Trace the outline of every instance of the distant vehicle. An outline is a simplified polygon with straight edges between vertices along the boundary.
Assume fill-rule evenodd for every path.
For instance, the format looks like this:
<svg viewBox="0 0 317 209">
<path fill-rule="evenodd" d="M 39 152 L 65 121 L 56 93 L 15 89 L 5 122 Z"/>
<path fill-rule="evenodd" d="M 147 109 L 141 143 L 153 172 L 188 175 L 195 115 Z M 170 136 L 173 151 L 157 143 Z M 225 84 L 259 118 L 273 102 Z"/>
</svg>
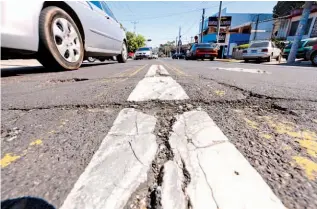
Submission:
<svg viewBox="0 0 317 209">
<path fill-rule="evenodd" d="M 146 58 L 147 59 L 152 59 L 152 51 L 151 47 L 142 47 L 138 49 L 135 53 L 134 59 L 137 60 Z"/>
<path fill-rule="evenodd" d="M 278 62 L 281 54 L 281 50 L 280 49 L 276 47 L 275 43 L 271 41 L 257 41 L 252 43 L 251 43 L 250 47 L 244 50 L 243 51 L 243 58 L 245 62 L 248 62 L 250 60 L 259 60 L 257 61 L 264 60 L 271 63 L 272 59 L 276 59 Z"/>
<path fill-rule="evenodd" d="M 185 56 L 187 56 L 183 53 L 175 53 L 174 55 L 173 53 L 172 59 L 185 59 Z"/>
<path fill-rule="evenodd" d="M 134 57 L 134 53 L 133 52 L 129 52 L 128 54 L 128 58 L 133 58 Z"/>
<path fill-rule="evenodd" d="M 77 70 L 81 65 L 83 60 L 87 60 L 89 57 L 101 59 L 106 59 L 110 57 L 116 56 L 118 61 L 122 63 L 127 62 L 127 46 L 125 32 L 105 2 L 101 1 L 35 1 L 33 2 L 21 1 L 18 6 L 14 1 L 1 2 L 2 25 L 1 34 L 1 59 L 28 58 L 37 58 L 42 65 L 51 68 L 61 68 L 67 70 Z"/>
<path fill-rule="evenodd" d="M 158 59 L 158 54 L 153 54 L 152 58 L 154 59 Z"/>
<path fill-rule="evenodd" d="M 299 42 L 298 50 L 297 51 L 296 58 L 301 59 L 299 58 L 303 58 L 305 60 L 309 60 L 308 56 L 307 58 L 307 54 L 311 49 L 312 51 L 313 46 L 317 44 L 317 38 L 310 38 L 308 39 L 304 39 Z M 288 59 L 289 54 L 292 46 L 292 42 L 285 47 L 285 48 L 282 56 L 287 59 Z"/>
<path fill-rule="evenodd" d="M 312 48 L 307 54 L 307 55 L 306 59 L 308 60 L 312 60 L 311 61 L 314 66 L 317 66 L 317 44 L 315 44 Z"/>
<path fill-rule="evenodd" d="M 218 54 L 218 48 L 216 44 L 204 43 L 195 43 L 194 45 L 193 43 L 187 52 L 185 58 L 187 60 L 192 59 L 196 60 L 197 59 L 210 59 L 212 62 Z"/>
</svg>

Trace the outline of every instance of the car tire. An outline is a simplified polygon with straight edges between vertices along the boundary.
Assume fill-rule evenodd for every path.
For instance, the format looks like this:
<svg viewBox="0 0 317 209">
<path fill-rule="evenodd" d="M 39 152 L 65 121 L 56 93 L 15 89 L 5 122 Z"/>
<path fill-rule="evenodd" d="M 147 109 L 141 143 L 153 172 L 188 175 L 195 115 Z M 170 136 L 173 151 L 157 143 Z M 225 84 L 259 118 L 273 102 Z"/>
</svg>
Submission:
<svg viewBox="0 0 317 209">
<path fill-rule="evenodd" d="M 310 58 L 311 61 L 314 66 L 317 66 L 317 51 L 316 51 L 314 52 L 313 52 Z"/>
<path fill-rule="evenodd" d="M 244 62 L 247 63 L 250 61 L 248 59 L 244 59 Z"/>
<path fill-rule="evenodd" d="M 267 62 L 271 62 L 272 60 L 272 56 L 269 56 L 266 60 Z"/>
<path fill-rule="evenodd" d="M 39 19 L 39 43 L 38 60 L 43 66 L 52 68 L 56 69 L 71 70 L 77 70 L 81 65 L 83 61 L 84 55 L 84 49 L 82 37 L 76 24 L 70 16 L 63 10 L 57 7 L 53 6 L 49 6 L 41 11 Z"/>
<path fill-rule="evenodd" d="M 127 62 L 127 58 L 128 54 L 127 47 L 125 42 L 123 42 L 121 52 L 121 54 L 117 56 L 117 61 L 120 63 L 125 63 Z"/>
<path fill-rule="evenodd" d="M 215 59 L 215 57 L 211 57 L 210 60 L 210 61 L 214 61 Z"/>
<path fill-rule="evenodd" d="M 99 61 L 102 62 L 106 61 L 106 58 L 101 57 L 100 56 Z"/>
</svg>

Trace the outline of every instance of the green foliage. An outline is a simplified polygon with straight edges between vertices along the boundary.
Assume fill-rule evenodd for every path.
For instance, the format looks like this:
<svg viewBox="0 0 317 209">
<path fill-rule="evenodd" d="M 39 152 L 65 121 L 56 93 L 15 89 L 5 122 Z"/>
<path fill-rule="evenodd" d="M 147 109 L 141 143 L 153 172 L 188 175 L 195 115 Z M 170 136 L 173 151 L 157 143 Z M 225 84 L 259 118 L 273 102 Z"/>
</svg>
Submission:
<svg viewBox="0 0 317 209">
<path fill-rule="evenodd" d="M 160 46 L 158 50 L 159 50 L 159 54 L 165 54 L 166 52 L 169 53 L 173 51 L 175 51 L 176 47 L 175 49 L 175 41 L 170 42 L 169 40 L 168 42 L 167 42 L 164 44 L 160 44 Z"/>
<path fill-rule="evenodd" d="M 140 35 L 141 34 L 135 35 L 134 33 L 127 31 L 126 34 L 128 46 L 128 51 L 130 52 L 134 52 L 139 48 L 145 46 L 146 40 L 144 36 Z"/>
<path fill-rule="evenodd" d="M 274 18 L 279 17 L 285 16 L 290 14 L 290 10 L 291 11 L 294 9 L 302 8 L 305 2 L 306 1 L 278 1 L 276 5 L 274 6 L 273 11 L 273 16 Z"/>
<path fill-rule="evenodd" d="M 243 44 L 236 47 L 237 48 L 240 50 L 241 49 L 245 49 L 249 48 L 250 44 Z"/>
</svg>

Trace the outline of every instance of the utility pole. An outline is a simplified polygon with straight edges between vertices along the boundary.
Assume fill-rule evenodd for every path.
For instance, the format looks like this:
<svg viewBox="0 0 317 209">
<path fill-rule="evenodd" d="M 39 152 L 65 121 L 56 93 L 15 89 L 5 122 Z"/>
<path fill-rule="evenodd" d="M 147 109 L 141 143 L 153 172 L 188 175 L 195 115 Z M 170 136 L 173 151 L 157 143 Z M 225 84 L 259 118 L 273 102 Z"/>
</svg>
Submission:
<svg viewBox="0 0 317 209">
<path fill-rule="evenodd" d="M 203 40 L 203 34 L 204 20 L 205 12 L 205 8 L 203 8 L 202 18 L 201 29 L 201 36 L 200 41 L 202 44 Z"/>
<path fill-rule="evenodd" d="M 175 48 L 176 49 L 176 53 L 177 53 L 178 43 L 178 37 L 176 37 Z"/>
<path fill-rule="evenodd" d="M 297 50 L 299 45 L 300 40 L 301 41 L 304 31 L 306 28 L 309 16 L 313 2 L 314 1 L 306 1 L 304 5 L 304 7 L 300 21 L 297 29 L 293 44 L 292 45 L 288 58 L 287 63 L 290 64 L 295 62 Z"/>
<path fill-rule="evenodd" d="M 130 23 L 134 24 L 134 34 L 136 34 L 136 24 L 140 23 L 138 21 L 134 21 Z"/>
<path fill-rule="evenodd" d="M 180 54 L 180 50 L 181 38 L 181 25 L 179 28 L 179 33 L 178 46 L 178 51 Z"/>
<path fill-rule="evenodd" d="M 255 31 L 253 39 L 254 41 L 256 39 L 257 31 L 258 31 L 259 17 L 260 13 L 259 15 L 258 13 L 255 27 Z"/>
<path fill-rule="evenodd" d="M 222 5 L 222 1 L 220 1 L 219 8 L 218 17 L 217 32 L 217 43 L 219 43 L 219 36 L 220 32 L 221 20 L 221 15 Z"/>
</svg>

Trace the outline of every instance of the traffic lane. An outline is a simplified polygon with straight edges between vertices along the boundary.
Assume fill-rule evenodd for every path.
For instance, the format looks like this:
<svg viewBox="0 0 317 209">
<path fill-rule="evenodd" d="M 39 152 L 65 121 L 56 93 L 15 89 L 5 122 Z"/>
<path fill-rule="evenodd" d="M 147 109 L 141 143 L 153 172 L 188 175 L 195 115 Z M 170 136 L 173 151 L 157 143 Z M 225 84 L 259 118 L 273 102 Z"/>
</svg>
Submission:
<svg viewBox="0 0 317 209">
<path fill-rule="evenodd" d="M 236 106 L 221 104 L 215 105 L 211 104 L 205 106 L 208 113 L 229 139 L 249 161 L 254 168 L 258 171 L 274 192 L 282 201 L 287 208 L 317 208 L 317 153 L 317 125 L 316 114 L 312 115 L 312 111 L 300 116 L 293 115 L 277 110 L 259 105 L 250 105 Z"/>
<path fill-rule="evenodd" d="M 21 109 L 46 108 L 60 106 L 91 105 L 113 103 L 120 103 L 125 101 L 139 80 L 143 78 L 151 62 L 152 61 L 142 62 L 133 62 L 129 65 L 111 65 L 92 67 L 88 70 L 81 70 L 69 72 L 63 72 L 49 76 L 44 76 L 40 79 L 22 80 L 18 79 L 14 80 L 2 80 L 2 109 Z M 108 70 L 112 72 L 117 72 L 112 74 L 107 73 Z"/>
<path fill-rule="evenodd" d="M 57 108 L 55 109 L 50 109 L 26 111 L 2 111 L 1 136 L 2 151 L 1 156 L 1 192 L 2 200 L 24 196 L 33 196 L 43 198 L 54 205 L 57 208 L 59 208 L 77 180 L 88 164 L 112 125 L 112 124 L 120 109 L 114 108 L 93 108 L 61 109 Z"/>
<path fill-rule="evenodd" d="M 317 73 L 316 68 L 301 68 L 281 66 L 277 67 L 278 66 L 257 65 L 241 63 L 229 63 L 205 61 L 195 61 L 173 60 L 164 60 L 165 63 L 173 65 L 181 69 L 187 74 L 205 77 L 207 79 L 211 79 L 219 83 L 229 86 L 240 88 L 243 90 L 270 97 L 281 98 L 311 100 L 316 101 L 317 95 L 316 88 L 317 90 Z M 246 72 L 231 68 L 238 68 L 248 69 Z M 256 72 L 260 69 L 260 73 Z M 251 72 L 247 72 L 251 70 Z"/>
<path fill-rule="evenodd" d="M 189 97 L 192 101 L 201 103 L 202 102 L 206 103 L 211 102 L 215 102 L 219 101 L 226 102 L 232 102 L 246 99 L 246 95 L 241 92 L 226 86 L 220 84 L 214 81 L 209 79 L 205 79 L 197 75 L 192 75 L 182 70 L 182 68 L 176 68 L 173 64 L 165 63 L 162 65 L 165 66 L 168 71 L 173 78 L 182 86 Z"/>
</svg>

